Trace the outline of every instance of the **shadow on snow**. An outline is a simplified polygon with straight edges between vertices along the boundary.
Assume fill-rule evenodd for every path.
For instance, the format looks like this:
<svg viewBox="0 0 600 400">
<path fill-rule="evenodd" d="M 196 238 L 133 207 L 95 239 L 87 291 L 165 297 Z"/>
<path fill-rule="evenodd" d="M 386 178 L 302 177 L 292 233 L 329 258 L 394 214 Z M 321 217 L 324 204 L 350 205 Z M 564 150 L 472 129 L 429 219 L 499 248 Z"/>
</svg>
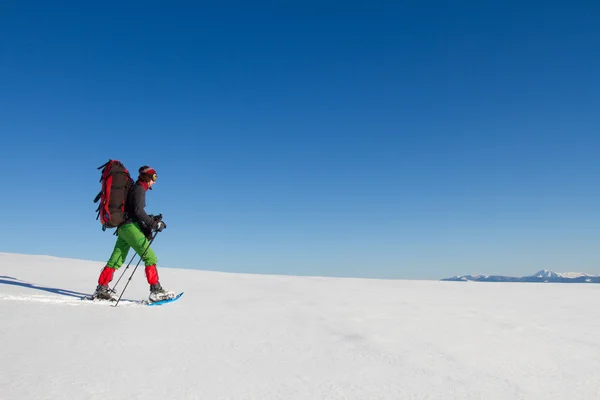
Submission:
<svg viewBox="0 0 600 400">
<path fill-rule="evenodd" d="M 32 289 L 44 291 L 56 294 L 68 296 L 76 298 L 81 299 L 89 294 L 69 290 L 65 289 L 40 286 L 22 281 L 18 279 L 12 277 L 4 276 L 0 276 L 0 284 L 10 285 L 24 287 Z"/>
</svg>

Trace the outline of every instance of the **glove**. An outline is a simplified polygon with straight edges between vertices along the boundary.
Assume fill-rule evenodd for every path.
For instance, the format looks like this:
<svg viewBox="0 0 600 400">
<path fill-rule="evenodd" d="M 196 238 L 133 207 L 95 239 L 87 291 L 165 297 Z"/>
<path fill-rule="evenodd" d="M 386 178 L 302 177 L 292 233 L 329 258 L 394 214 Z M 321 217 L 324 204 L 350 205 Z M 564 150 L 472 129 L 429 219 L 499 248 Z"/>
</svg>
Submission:
<svg viewBox="0 0 600 400">
<path fill-rule="evenodd" d="M 152 229 L 149 227 L 145 225 L 144 224 L 141 228 L 142 232 L 147 239 L 150 240 L 152 239 Z"/>
<path fill-rule="evenodd" d="M 167 227 L 165 223 L 162 221 L 158 221 L 155 225 L 154 230 L 158 232 L 160 232 Z"/>
</svg>

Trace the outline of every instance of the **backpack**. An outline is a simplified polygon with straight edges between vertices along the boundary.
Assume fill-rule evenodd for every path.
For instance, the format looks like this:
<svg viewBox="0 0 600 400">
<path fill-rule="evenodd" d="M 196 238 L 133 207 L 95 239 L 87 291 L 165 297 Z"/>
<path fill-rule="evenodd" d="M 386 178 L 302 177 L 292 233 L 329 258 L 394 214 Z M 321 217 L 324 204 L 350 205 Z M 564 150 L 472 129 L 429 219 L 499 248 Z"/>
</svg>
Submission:
<svg viewBox="0 0 600 400">
<path fill-rule="evenodd" d="M 102 170 L 100 181 L 102 188 L 94 200 L 94 203 L 100 201 L 97 211 L 98 213 L 96 219 L 101 221 L 103 231 L 109 228 L 115 228 L 122 224 L 126 218 L 125 213 L 125 206 L 128 193 L 134 182 L 129 172 L 121 162 L 117 160 L 111 160 L 97 168 Z"/>
</svg>

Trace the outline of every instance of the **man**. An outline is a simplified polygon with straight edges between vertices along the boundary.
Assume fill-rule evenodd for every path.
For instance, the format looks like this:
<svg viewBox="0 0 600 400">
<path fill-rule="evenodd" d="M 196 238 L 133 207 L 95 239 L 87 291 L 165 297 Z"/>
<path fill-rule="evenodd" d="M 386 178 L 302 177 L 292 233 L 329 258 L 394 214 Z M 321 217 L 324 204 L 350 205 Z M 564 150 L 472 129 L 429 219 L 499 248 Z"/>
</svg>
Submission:
<svg viewBox="0 0 600 400">
<path fill-rule="evenodd" d="M 106 265 L 99 276 L 97 289 L 92 297 L 107 300 L 116 300 L 108 285 L 112 281 L 114 271 L 121 267 L 125 260 L 131 247 L 141 256 L 145 266 L 145 274 L 150 287 L 149 301 L 153 302 L 173 298 L 175 293 L 164 290 L 160 284 L 156 266 L 157 258 L 149 243 L 148 239 L 151 235 L 152 231 L 159 232 L 166 228 L 166 224 L 159 218 L 150 216 L 145 211 L 145 199 L 147 190 L 152 190 L 152 186 L 156 183 L 157 175 L 155 170 L 148 166 L 144 166 L 139 169 L 139 177 L 135 184 L 131 187 L 125 203 L 125 210 L 126 216 L 124 221 L 117 229 L 118 238 L 113 251 Z"/>
</svg>

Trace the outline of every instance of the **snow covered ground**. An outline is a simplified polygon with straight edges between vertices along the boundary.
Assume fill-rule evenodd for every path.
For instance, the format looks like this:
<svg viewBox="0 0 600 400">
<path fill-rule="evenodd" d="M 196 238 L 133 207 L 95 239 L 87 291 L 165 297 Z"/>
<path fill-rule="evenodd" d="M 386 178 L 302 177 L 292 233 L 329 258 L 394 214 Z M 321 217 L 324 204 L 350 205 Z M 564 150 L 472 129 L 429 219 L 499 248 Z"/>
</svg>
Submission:
<svg viewBox="0 0 600 400">
<path fill-rule="evenodd" d="M 42 399 L 255 399 L 259 400 L 282 399 L 394 399 L 600 399 L 600 285 L 450 282 L 318 278 L 232 274 L 166 268 L 159 270 L 163 287 L 186 294 L 177 302 L 155 308 L 124 302 L 117 307 L 78 300 L 94 289 L 102 263 L 86 261 L 0 253 L 0 400 Z M 148 296 L 143 269 L 138 269 L 124 297 L 139 300 Z"/>
</svg>

